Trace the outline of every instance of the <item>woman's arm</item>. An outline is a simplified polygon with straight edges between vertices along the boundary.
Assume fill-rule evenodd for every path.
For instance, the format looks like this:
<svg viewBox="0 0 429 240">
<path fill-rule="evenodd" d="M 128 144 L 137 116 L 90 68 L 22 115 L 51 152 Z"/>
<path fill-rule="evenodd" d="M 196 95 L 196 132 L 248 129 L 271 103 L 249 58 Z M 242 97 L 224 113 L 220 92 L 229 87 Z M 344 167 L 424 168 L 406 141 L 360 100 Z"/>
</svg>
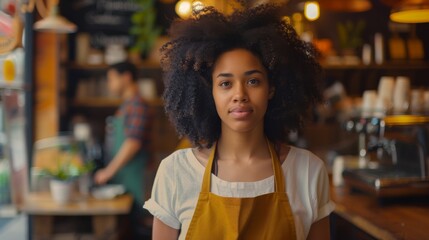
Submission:
<svg viewBox="0 0 429 240">
<path fill-rule="evenodd" d="M 308 235 L 307 240 L 329 240 L 330 238 L 330 227 L 329 216 L 323 218 L 316 222 L 312 224 Z"/>
<path fill-rule="evenodd" d="M 153 228 L 152 236 L 152 240 L 177 240 L 178 238 L 179 230 L 172 228 L 161 221 L 158 218 L 154 217 Z"/>
</svg>

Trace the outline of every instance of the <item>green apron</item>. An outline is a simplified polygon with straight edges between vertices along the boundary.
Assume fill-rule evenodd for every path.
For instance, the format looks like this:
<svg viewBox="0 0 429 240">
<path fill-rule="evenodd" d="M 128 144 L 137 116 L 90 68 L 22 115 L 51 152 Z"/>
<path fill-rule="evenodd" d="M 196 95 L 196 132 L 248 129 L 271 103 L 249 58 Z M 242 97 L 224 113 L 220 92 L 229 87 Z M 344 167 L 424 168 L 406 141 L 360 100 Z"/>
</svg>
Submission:
<svg viewBox="0 0 429 240">
<path fill-rule="evenodd" d="M 144 171 L 147 161 L 148 157 L 148 153 L 141 149 L 140 149 L 131 160 L 126 163 L 115 175 L 112 180 L 113 183 L 121 184 L 125 187 L 126 191 L 133 195 L 134 199 L 138 206 L 142 206 L 144 202 L 145 192 L 144 175 Z M 109 144 L 110 146 L 108 150 L 110 153 L 110 160 L 118 153 L 120 149 L 126 138 L 124 126 L 125 120 L 123 116 L 116 116 L 114 117 L 110 117 L 107 119 L 109 126 L 107 135 Z"/>
</svg>

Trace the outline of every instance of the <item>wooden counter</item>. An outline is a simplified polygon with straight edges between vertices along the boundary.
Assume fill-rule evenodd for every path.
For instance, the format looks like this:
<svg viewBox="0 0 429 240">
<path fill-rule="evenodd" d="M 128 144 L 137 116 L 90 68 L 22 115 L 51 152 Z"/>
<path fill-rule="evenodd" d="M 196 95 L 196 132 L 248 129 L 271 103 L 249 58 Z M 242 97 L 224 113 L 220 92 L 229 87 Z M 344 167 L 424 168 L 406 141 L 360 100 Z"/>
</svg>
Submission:
<svg viewBox="0 0 429 240">
<path fill-rule="evenodd" d="M 91 197 L 84 199 L 77 199 L 69 203 L 63 205 L 55 203 L 51 197 L 50 192 L 45 193 L 30 193 L 27 197 L 25 203 L 20 208 L 21 211 L 31 216 L 33 220 L 32 229 L 32 233 L 33 239 L 51 239 L 55 232 L 54 221 L 54 217 L 65 216 L 69 217 L 90 216 L 92 219 L 93 239 L 118 239 L 118 223 L 117 216 L 125 215 L 130 212 L 133 199 L 130 195 L 126 194 L 109 200 L 98 200 Z"/>
<path fill-rule="evenodd" d="M 335 239 L 384 239 L 386 240 L 395 239 L 418 240 L 429 239 L 429 199 L 417 201 L 401 201 L 385 203 L 381 204 L 375 197 L 364 193 L 352 192 L 346 187 L 331 187 L 331 197 L 336 204 L 336 208 L 332 218 L 334 220 L 333 224 L 333 228 Z M 335 226 L 335 219 L 339 219 L 338 218 L 353 225 L 358 229 L 363 230 L 362 236 L 358 237 L 348 236 L 342 234 L 348 231 L 341 230 L 339 226 Z"/>
<path fill-rule="evenodd" d="M 129 213 L 133 198 L 128 194 L 107 200 L 100 200 L 90 197 L 87 199 L 76 200 L 70 203 L 62 205 L 54 202 L 49 192 L 44 192 L 42 193 L 32 193 L 27 196 L 25 203 L 21 208 L 22 211 L 28 214 L 43 215 L 59 215 L 63 216 L 78 215 L 120 215 Z"/>
</svg>

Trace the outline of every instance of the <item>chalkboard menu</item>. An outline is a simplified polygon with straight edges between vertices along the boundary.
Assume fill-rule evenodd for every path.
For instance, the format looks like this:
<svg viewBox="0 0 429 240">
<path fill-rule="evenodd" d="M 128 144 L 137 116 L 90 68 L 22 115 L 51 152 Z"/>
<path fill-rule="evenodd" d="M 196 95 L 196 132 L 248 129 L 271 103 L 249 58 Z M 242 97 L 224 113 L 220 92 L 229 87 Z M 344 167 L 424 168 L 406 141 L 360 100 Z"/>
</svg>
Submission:
<svg viewBox="0 0 429 240">
<path fill-rule="evenodd" d="M 132 26 L 131 17 L 133 14 L 141 9 L 140 5 L 135 1 L 131 0 L 74 0 L 72 1 L 61 1 L 61 12 L 70 20 L 78 26 L 78 32 L 86 32 L 90 34 L 90 41 L 92 46 L 96 48 L 103 48 L 111 43 L 129 46 L 133 44 L 133 36 L 129 34 L 130 27 Z"/>
</svg>

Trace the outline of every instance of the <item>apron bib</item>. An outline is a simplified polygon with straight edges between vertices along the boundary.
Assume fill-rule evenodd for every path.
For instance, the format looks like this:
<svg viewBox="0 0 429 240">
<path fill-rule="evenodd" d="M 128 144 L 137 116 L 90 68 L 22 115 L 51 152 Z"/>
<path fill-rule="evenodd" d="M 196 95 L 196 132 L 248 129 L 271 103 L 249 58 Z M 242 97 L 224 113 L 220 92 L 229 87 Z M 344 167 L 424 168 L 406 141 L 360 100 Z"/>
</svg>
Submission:
<svg viewBox="0 0 429 240">
<path fill-rule="evenodd" d="M 212 240 L 231 240 L 240 239 L 247 240 L 251 239 L 260 240 L 275 240 L 296 239 L 296 233 L 293 215 L 285 189 L 285 185 L 283 173 L 280 163 L 271 143 L 268 143 L 274 171 L 275 181 L 275 192 L 251 198 L 243 198 L 221 197 L 210 192 L 212 167 L 216 150 L 216 144 L 214 146 L 205 170 L 201 190 L 195 211 L 188 230 L 186 240 L 199 240 L 203 239 Z"/>
<path fill-rule="evenodd" d="M 142 150 L 139 150 L 133 158 L 116 173 L 112 180 L 113 184 L 114 183 L 122 184 L 128 192 L 132 194 L 136 202 L 139 206 L 143 205 L 144 201 L 144 192 L 145 194 L 143 172 L 148 158 L 148 154 Z M 108 132 L 107 134 L 110 154 L 108 155 L 110 160 L 118 153 L 123 143 L 126 139 L 124 125 L 124 117 L 120 116 L 119 117 L 115 116 L 116 117 L 109 117 L 107 121 L 108 121 Z"/>
</svg>

